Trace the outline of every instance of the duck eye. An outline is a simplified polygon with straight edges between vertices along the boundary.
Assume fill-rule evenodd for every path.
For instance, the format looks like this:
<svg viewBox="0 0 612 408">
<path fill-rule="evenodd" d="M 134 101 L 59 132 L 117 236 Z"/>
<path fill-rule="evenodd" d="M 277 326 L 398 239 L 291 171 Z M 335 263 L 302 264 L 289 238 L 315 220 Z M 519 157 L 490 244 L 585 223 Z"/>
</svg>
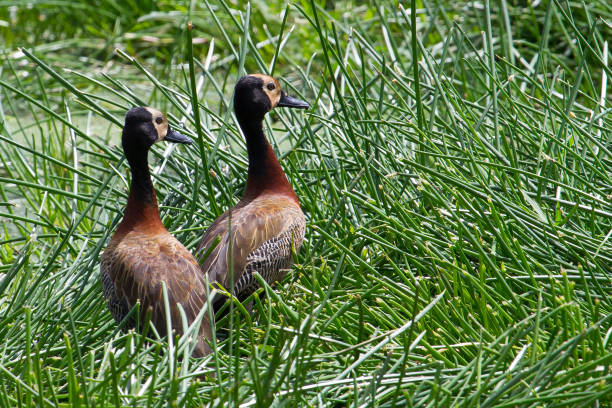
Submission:
<svg viewBox="0 0 612 408">
<path fill-rule="evenodd" d="M 275 89 L 276 88 L 275 84 L 271 82 L 266 85 L 267 89 L 271 91 Z"/>
<path fill-rule="evenodd" d="M 163 122 L 163 118 L 161 117 L 157 117 L 155 120 L 156 123 L 158 124 L 162 124 Z"/>
</svg>

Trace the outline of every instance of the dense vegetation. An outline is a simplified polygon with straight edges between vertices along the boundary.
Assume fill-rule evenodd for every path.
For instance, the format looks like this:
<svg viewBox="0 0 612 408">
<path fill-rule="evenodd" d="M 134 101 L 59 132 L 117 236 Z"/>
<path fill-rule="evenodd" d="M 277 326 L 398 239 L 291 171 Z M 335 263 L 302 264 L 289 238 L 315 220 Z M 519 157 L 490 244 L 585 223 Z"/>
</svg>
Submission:
<svg viewBox="0 0 612 408">
<path fill-rule="evenodd" d="M 612 7 L 610 1 L 569 2 L 564 0 L 477 2 L 431 1 L 407 2 L 297 1 L 220 1 L 0 0 L 0 35 L 3 41 L 0 79 L 0 406 L 265 406 L 498 406 L 610 406 L 612 397 L 612 121 L 609 41 L 612 37 Z M 118 143 L 124 113 L 133 105 L 150 105 L 168 112 L 172 122 L 198 141 L 194 147 L 156 146 L 150 157 L 164 224 L 192 251 L 206 226 L 239 198 L 245 183 L 246 153 L 231 107 L 232 86 L 242 73 L 257 71 L 275 74 L 289 92 L 313 104 L 309 112 L 279 110 L 268 116 L 267 131 L 307 215 L 306 241 L 286 281 L 255 299 L 251 315 L 239 304 L 220 322 L 214 355 L 200 361 L 184 357 L 184 339 L 154 340 L 118 330 L 105 306 L 98 277 L 100 253 L 119 220 L 127 198 L 127 167 Z"/>
</svg>

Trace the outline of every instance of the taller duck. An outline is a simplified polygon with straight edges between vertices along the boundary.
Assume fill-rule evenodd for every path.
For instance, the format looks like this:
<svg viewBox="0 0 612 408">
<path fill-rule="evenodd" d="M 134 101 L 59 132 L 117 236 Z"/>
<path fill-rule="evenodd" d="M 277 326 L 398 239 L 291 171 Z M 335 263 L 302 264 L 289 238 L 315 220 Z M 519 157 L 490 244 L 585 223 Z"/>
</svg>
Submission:
<svg viewBox="0 0 612 408">
<path fill-rule="evenodd" d="M 148 164 L 148 152 L 152 145 L 162 140 L 175 143 L 192 143 L 191 139 L 171 129 L 166 118 L 160 111 L 151 108 L 139 107 L 128 110 L 122 134 L 122 146 L 132 174 L 130 193 L 123 218 L 101 258 L 100 274 L 105 298 L 109 309 L 117 323 L 121 322 L 136 303 L 140 302 L 140 322 L 144 321 L 147 312 L 151 310 L 151 321 L 160 334 L 173 335 L 167 332 L 162 283 L 166 284 L 172 324 L 171 330 L 182 334 L 182 320 L 178 305 L 183 308 L 189 324 L 193 322 L 206 303 L 206 284 L 196 259 L 178 240 L 167 231 L 160 219 L 155 192 L 151 180 Z M 206 339 L 210 339 L 210 325 L 207 312 L 202 320 L 193 355 L 200 358 L 211 351 Z M 135 321 L 134 317 L 126 323 L 126 328 L 135 328 Z"/>
<path fill-rule="evenodd" d="M 305 220 L 297 198 L 272 148 L 266 138 L 263 128 L 264 116 L 275 107 L 308 108 L 308 103 L 289 96 L 282 90 L 278 81 L 269 76 L 258 73 L 241 77 L 235 86 L 234 101 L 235 114 L 246 141 L 248 156 L 248 174 L 245 192 L 237 205 L 217 218 L 204 234 L 197 250 L 203 272 L 208 274 L 210 281 L 219 283 L 229 291 L 233 281 L 233 293 L 239 300 L 243 300 L 259 287 L 252 273 L 257 271 L 270 285 L 283 279 L 292 263 L 292 245 L 297 252 L 303 243 Z M 226 299 L 215 300 L 215 311 Z M 233 264 L 233 280 L 229 265 Z"/>
</svg>

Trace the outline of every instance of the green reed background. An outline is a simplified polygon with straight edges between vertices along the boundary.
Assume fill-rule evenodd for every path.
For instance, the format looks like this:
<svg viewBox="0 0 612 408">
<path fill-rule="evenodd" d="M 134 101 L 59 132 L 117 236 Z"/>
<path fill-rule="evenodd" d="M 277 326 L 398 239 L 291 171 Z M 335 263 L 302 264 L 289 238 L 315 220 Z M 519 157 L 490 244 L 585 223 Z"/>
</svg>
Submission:
<svg viewBox="0 0 612 408">
<path fill-rule="evenodd" d="M 608 1 L 411 1 L 291 1 L 128 1 L 0 0 L 0 32 L 3 39 L 0 75 L 0 406 L 343 406 L 488 407 L 609 406 L 612 396 L 612 135 L 610 50 L 612 8 Z M 118 331 L 105 306 L 98 277 L 100 254 L 118 222 L 126 201 L 129 175 L 120 148 L 120 131 L 126 109 L 145 104 L 167 111 L 171 122 L 198 141 L 191 147 L 156 146 L 149 157 L 165 226 L 193 251 L 204 229 L 240 197 L 246 178 L 246 152 L 231 107 L 233 84 L 245 71 L 275 74 L 288 92 L 312 103 L 309 111 L 276 110 L 266 118 L 267 133 L 300 200 L 308 221 L 305 243 L 287 279 L 264 297 L 257 295 L 252 315 L 236 304 L 233 313 L 221 320 L 214 355 L 202 360 L 184 358 L 184 338 L 172 344 Z"/>
</svg>

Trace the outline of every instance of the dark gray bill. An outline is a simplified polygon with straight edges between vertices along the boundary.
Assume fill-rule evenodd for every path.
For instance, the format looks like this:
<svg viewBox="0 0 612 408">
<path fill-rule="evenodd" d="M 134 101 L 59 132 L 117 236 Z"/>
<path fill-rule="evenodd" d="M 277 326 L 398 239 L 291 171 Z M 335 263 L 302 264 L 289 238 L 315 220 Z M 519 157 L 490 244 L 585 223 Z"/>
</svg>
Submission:
<svg viewBox="0 0 612 408">
<path fill-rule="evenodd" d="M 277 107 L 281 107 L 300 108 L 307 109 L 311 106 L 308 103 L 293 97 L 289 96 L 283 91 L 282 90 L 280 99 L 277 105 Z"/>
<path fill-rule="evenodd" d="M 165 138 L 163 139 L 169 142 L 185 144 L 192 144 L 193 140 L 190 138 L 178 132 L 173 130 L 169 127 Z"/>
</svg>

